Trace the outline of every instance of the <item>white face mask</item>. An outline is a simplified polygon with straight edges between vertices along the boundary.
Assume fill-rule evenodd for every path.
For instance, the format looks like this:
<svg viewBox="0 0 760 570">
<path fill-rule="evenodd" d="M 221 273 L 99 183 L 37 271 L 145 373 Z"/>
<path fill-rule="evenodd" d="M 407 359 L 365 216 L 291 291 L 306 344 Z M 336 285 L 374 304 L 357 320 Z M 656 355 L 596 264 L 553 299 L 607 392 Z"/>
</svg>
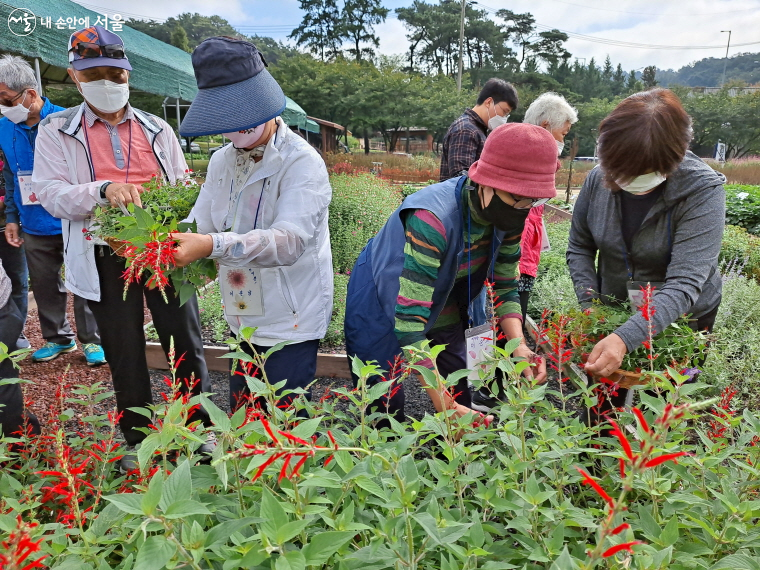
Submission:
<svg viewBox="0 0 760 570">
<path fill-rule="evenodd" d="M 12 106 L 8 106 L 0 105 L 0 112 L 12 122 L 18 124 L 27 120 L 31 109 L 24 107 L 23 104 L 26 98 L 26 93 L 19 104 Z"/>
<path fill-rule="evenodd" d="M 222 134 L 229 139 L 235 148 L 240 149 L 245 149 L 253 147 L 263 137 L 267 122 L 250 129 Z M 259 156 L 263 155 L 263 148 L 261 148 Z"/>
<path fill-rule="evenodd" d="M 488 126 L 489 130 L 494 130 L 498 127 L 508 122 L 509 114 L 502 116 L 498 115 L 498 112 L 496 112 L 496 105 L 494 102 L 493 106 L 495 114 L 496 113 L 493 117 L 489 117 Z"/>
<path fill-rule="evenodd" d="M 557 147 L 557 155 L 560 156 L 563 150 L 565 145 L 564 141 L 556 141 Z"/>
<path fill-rule="evenodd" d="M 667 178 L 658 172 L 653 172 L 651 173 L 642 175 L 636 177 L 626 184 L 616 181 L 622 190 L 635 194 L 639 194 L 644 193 L 662 184 Z"/>
<path fill-rule="evenodd" d="M 129 83 L 117 83 L 103 79 L 89 82 L 79 81 L 78 86 L 83 97 L 92 107 L 105 113 L 114 113 L 122 109 L 127 103 L 129 99 Z"/>
</svg>

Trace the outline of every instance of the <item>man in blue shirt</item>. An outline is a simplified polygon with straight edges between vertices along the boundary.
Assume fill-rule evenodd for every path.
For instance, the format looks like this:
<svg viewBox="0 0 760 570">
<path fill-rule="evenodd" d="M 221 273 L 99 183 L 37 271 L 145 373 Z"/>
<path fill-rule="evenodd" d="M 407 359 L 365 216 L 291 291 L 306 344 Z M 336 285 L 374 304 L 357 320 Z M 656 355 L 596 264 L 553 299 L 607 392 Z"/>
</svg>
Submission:
<svg viewBox="0 0 760 570">
<path fill-rule="evenodd" d="M 0 146 L 6 158 L 3 173 L 6 185 L 5 209 L 6 219 L 5 237 L 9 245 L 18 248 L 24 247 L 31 285 L 37 305 L 41 331 L 46 344 L 32 354 L 32 361 L 39 362 L 53 360 L 63 353 L 70 352 L 77 348 L 73 332 L 66 316 L 67 294 L 60 276 L 63 259 L 63 243 L 60 220 L 50 215 L 40 204 L 31 187 L 31 173 L 33 168 L 35 139 L 39 122 L 49 114 L 64 110 L 39 95 L 35 75 L 30 65 L 22 57 L 5 55 L 0 58 L 0 111 L 4 115 L 0 122 Z M 75 296 L 74 305 L 78 336 L 88 365 L 92 366 L 104 364 L 105 360 L 95 320 L 85 299 Z"/>
</svg>

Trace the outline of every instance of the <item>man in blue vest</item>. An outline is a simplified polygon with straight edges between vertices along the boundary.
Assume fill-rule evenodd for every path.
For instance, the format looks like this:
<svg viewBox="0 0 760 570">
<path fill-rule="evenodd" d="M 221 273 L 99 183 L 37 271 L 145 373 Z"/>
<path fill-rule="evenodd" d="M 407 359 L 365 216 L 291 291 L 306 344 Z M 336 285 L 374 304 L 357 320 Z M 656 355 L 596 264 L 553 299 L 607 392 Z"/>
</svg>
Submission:
<svg viewBox="0 0 760 570">
<path fill-rule="evenodd" d="M 6 218 L 5 239 L 14 248 L 24 248 L 32 288 L 37 306 L 42 335 L 46 343 L 31 355 L 34 362 L 50 361 L 63 354 L 77 349 L 74 334 L 66 316 L 67 294 L 60 276 L 63 259 L 63 245 L 61 222 L 49 214 L 40 204 L 31 186 L 31 175 L 34 163 L 34 149 L 38 125 L 47 115 L 64 110 L 39 95 L 35 74 L 30 65 L 22 57 L 6 55 L 0 57 L 0 111 L 4 117 L 0 121 L 0 147 L 5 155 L 3 174 L 6 184 L 5 210 Z M 74 306 L 78 335 L 88 365 L 93 366 L 106 364 L 95 320 L 85 300 L 75 295 Z"/>
</svg>

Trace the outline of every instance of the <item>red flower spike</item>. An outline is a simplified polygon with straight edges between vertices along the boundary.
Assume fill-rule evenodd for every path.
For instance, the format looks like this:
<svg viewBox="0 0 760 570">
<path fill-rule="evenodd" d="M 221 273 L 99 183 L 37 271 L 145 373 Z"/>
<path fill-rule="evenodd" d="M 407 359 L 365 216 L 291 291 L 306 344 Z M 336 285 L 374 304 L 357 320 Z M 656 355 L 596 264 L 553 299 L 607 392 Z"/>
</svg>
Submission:
<svg viewBox="0 0 760 570">
<path fill-rule="evenodd" d="M 278 478 L 278 484 L 281 483 L 282 479 L 287 477 L 287 470 L 289 466 L 290 461 L 292 457 L 292 455 L 287 455 L 289 456 L 286 456 L 282 467 Z"/>
<path fill-rule="evenodd" d="M 326 468 L 334 459 L 334 455 L 330 455 L 325 461 L 323 465 L 323 468 Z"/>
<path fill-rule="evenodd" d="M 612 535 L 616 535 L 629 528 L 631 526 L 627 523 L 622 523 L 622 524 L 614 528 L 610 533 Z"/>
<path fill-rule="evenodd" d="M 684 451 L 680 452 L 672 453 L 659 456 L 648 461 L 644 464 L 644 468 L 650 468 L 655 467 L 659 465 L 668 461 L 672 461 L 677 464 L 677 458 L 688 455 L 688 453 Z"/>
<path fill-rule="evenodd" d="M 338 449 L 338 445 L 332 433 L 328 429 L 327 435 L 336 450 Z"/>
<path fill-rule="evenodd" d="M 302 445 L 309 446 L 309 442 L 295 436 L 290 433 L 279 430 L 278 431 L 277 433 L 294 442 L 298 443 Z"/>
<path fill-rule="evenodd" d="M 651 429 L 648 424 L 641 410 L 634 406 L 633 411 L 637 418 L 643 430 L 647 433 L 651 433 Z"/>
<path fill-rule="evenodd" d="M 580 468 L 576 466 L 576 468 L 583 478 L 583 483 L 587 484 L 593 488 L 602 499 L 604 499 L 612 508 L 614 503 L 612 499 L 596 480 L 593 479 L 587 472 Z"/>
<path fill-rule="evenodd" d="M 621 479 L 625 479 L 626 473 L 625 466 L 625 462 L 623 458 L 619 458 L 619 463 L 620 475 Z"/>
<path fill-rule="evenodd" d="M 614 546 L 605 551 L 602 556 L 605 558 L 613 556 L 618 553 L 622 551 L 626 551 L 633 554 L 632 546 L 639 544 L 643 544 L 643 541 L 633 541 L 631 542 L 625 543 Z"/>
<path fill-rule="evenodd" d="M 273 441 L 275 443 L 279 443 L 279 440 L 275 435 L 271 428 L 267 419 L 263 417 L 260 420 L 265 429 Z"/>
<path fill-rule="evenodd" d="M 299 473 L 300 468 L 303 466 L 308 457 L 307 453 L 303 455 L 300 459 L 296 464 L 291 473 L 290 478 L 291 479 L 297 476 Z"/>
<path fill-rule="evenodd" d="M 625 435 L 620 429 L 617 423 L 613 420 L 609 419 L 609 423 L 613 426 L 614 430 L 612 430 L 611 434 L 617 437 L 627 457 L 632 461 L 636 458 L 633 454 L 631 446 L 627 439 Z"/>
</svg>

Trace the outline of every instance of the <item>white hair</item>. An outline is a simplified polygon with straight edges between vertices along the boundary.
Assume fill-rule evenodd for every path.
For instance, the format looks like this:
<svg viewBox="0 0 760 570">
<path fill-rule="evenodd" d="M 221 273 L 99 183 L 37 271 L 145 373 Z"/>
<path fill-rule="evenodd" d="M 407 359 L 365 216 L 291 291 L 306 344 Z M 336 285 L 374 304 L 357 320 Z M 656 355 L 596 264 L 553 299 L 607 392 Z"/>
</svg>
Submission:
<svg viewBox="0 0 760 570">
<path fill-rule="evenodd" d="M 5 84 L 10 91 L 20 92 L 28 88 L 37 89 L 37 82 L 35 74 L 30 64 L 23 58 L 15 55 L 5 54 L 0 59 L 0 83 Z"/>
<path fill-rule="evenodd" d="M 541 126 L 544 122 L 548 122 L 550 130 L 555 129 L 562 128 L 568 120 L 572 124 L 578 121 L 577 110 L 568 103 L 563 96 L 553 92 L 547 92 L 542 94 L 530 104 L 526 112 L 524 118 L 525 123 Z"/>
</svg>

